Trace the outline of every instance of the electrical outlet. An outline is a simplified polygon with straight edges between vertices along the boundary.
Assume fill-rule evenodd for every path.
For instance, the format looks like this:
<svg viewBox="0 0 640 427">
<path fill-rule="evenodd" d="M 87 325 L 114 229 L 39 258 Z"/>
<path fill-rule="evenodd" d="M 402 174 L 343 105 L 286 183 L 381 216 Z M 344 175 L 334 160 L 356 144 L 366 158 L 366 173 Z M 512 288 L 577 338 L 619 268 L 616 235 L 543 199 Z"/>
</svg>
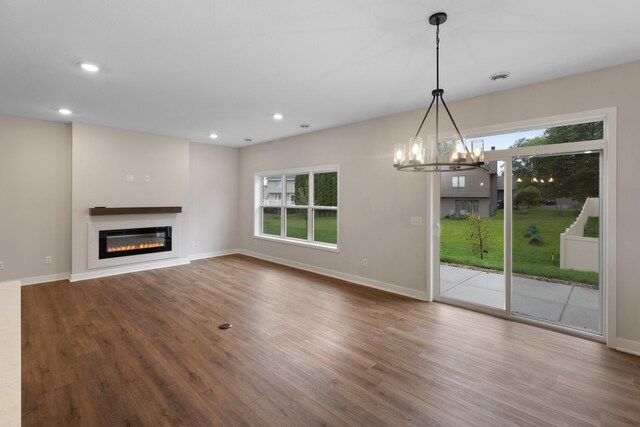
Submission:
<svg viewBox="0 0 640 427">
<path fill-rule="evenodd" d="M 45 264 L 52 264 L 53 262 L 53 257 L 51 256 L 46 256 L 45 259 Z"/>
<path fill-rule="evenodd" d="M 126 177 L 126 181 L 129 182 L 134 182 L 135 180 L 135 176 L 131 174 L 127 174 Z"/>
<path fill-rule="evenodd" d="M 4 269 L 4 262 L 2 261 L 0 261 L 0 270 Z"/>
<path fill-rule="evenodd" d="M 411 225 L 416 226 L 422 226 L 423 224 L 423 218 L 420 216 L 412 216 L 411 219 Z"/>
<path fill-rule="evenodd" d="M 362 263 L 363 267 L 368 267 L 368 260 L 367 258 L 363 258 L 363 259 Z"/>
<path fill-rule="evenodd" d="M 151 179 L 150 175 L 145 175 L 144 177 L 144 181 L 147 183 L 148 183 L 152 180 Z"/>
</svg>

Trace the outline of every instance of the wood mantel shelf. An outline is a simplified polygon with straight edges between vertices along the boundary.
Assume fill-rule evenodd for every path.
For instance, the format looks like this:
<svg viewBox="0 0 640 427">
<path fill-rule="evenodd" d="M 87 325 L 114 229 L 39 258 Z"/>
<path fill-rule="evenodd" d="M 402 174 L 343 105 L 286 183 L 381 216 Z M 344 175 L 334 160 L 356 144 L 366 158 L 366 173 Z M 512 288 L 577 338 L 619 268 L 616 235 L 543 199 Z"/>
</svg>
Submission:
<svg viewBox="0 0 640 427">
<path fill-rule="evenodd" d="M 162 206 L 160 207 L 96 207 L 88 209 L 91 216 L 104 215 L 126 215 L 149 214 L 182 213 L 182 206 Z"/>
</svg>

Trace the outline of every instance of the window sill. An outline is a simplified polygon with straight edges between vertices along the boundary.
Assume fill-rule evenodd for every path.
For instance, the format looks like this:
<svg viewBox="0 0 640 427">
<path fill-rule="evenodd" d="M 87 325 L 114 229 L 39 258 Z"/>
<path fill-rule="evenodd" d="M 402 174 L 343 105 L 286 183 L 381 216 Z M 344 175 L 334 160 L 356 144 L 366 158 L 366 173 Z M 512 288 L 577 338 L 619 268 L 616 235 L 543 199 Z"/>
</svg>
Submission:
<svg viewBox="0 0 640 427">
<path fill-rule="evenodd" d="M 315 242 L 311 242 L 300 240 L 289 239 L 273 236 L 258 235 L 254 235 L 254 239 L 264 240 L 267 241 L 287 244 L 322 250 L 336 253 L 340 252 L 337 245 L 325 244 Z"/>
</svg>

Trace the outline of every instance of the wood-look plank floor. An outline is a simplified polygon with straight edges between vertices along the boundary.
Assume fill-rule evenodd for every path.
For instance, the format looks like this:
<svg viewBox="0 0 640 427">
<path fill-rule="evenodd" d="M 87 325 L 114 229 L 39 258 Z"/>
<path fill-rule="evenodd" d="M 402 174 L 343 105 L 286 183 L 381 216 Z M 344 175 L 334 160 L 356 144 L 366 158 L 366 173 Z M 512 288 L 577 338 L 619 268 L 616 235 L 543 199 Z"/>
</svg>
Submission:
<svg viewBox="0 0 640 427">
<path fill-rule="evenodd" d="M 620 353 L 593 342 L 440 304 L 421 302 L 241 256 L 196 261 L 190 265 L 72 283 L 64 281 L 25 287 L 22 291 L 22 342 L 23 426 L 225 426 L 390 425 L 394 426 L 457 425 L 640 425 L 640 357 Z M 223 321 L 234 324 L 230 330 L 217 329 Z"/>
</svg>

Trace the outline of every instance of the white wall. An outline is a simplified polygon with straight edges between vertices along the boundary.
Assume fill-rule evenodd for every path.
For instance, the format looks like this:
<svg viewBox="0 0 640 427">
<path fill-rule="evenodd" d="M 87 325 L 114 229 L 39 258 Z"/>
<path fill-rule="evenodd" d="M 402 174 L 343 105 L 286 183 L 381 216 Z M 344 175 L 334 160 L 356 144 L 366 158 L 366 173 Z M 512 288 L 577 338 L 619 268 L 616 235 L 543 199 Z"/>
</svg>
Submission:
<svg viewBox="0 0 640 427">
<path fill-rule="evenodd" d="M 192 257 L 196 258 L 218 254 L 237 248 L 238 201 L 239 182 L 238 184 L 239 154 L 238 149 L 191 142 L 189 146 L 190 165 L 189 228 L 189 253 Z"/>
<path fill-rule="evenodd" d="M 189 142 L 183 139 L 78 123 L 73 123 L 72 130 L 72 255 L 71 271 L 74 276 L 88 271 L 87 258 L 88 224 L 90 220 L 89 208 L 97 206 L 115 207 L 128 206 L 183 206 L 183 213 L 175 214 L 179 225 L 178 256 L 185 259 L 188 255 L 187 241 L 188 237 L 189 193 Z M 126 175 L 133 175 L 135 179 L 132 183 L 126 180 Z M 146 174 L 150 177 L 150 182 L 144 182 Z"/>
<path fill-rule="evenodd" d="M 418 123 L 421 110 L 397 115 L 245 148 L 241 150 L 240 246 L 245 250 L 384 282 L 407 289 L 425 289 L 426 250 L 424 232 L 409 225 L 410 216 L 424 215 L 428 198 L 424 175 L 397 172 L 391 167 L 393 143 L 411 135 Z M 640 296 L 634 257 L 640 237 L 636 219 L 640 208 L 637 161 L 640 156 L 638 137 L 640 133 L 640 61 L 628 64 L 451 103 L 450 108 L 458 123 L 464 130 L 539 118 L 609 107 L 618 107 L 617 212 L 617 335 L 625 341 L 640 344 L 640 311 L 637 306 Z M 341 253 L 337 254 L 253 239 L 253 174 L 260 171 L 318 165 L 340 163 L 340 229 Z M 364 256 L 369 259 L 369 269 L 361 267 Z"/>
<path fill-rule="evenodd" d="M 4 269 L 0 270 L 0 282 L 16 279 L 35 280 L 32 278 L 43 276 L 52 277 L 69 272 L 71 249 L 70 241 L 71 229 L 70 207 L 71 203 L 71 128 L 68 124 L 4 116 L 0 116 L 0 259 L 4 264 Z M 53 256 L 53 264 L 45 264 L 45 256 Z"/>
</svg>

